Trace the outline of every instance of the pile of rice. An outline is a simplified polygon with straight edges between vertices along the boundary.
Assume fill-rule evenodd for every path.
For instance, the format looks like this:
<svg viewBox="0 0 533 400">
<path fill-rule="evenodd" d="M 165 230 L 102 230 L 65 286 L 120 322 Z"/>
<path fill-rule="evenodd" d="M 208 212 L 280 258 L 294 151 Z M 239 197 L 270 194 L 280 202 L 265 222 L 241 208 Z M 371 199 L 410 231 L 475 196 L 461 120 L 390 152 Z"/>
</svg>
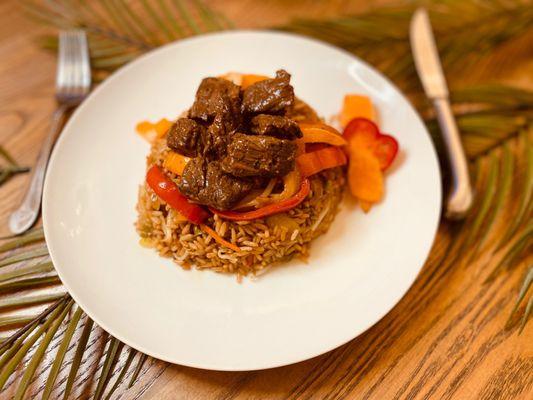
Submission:
<svg viewBox="0 0 533 400">
<path fill-rule="evenodd" d="M 240 248 L 238 252 L 221 245 L 197 225 L 190 223 L 159 199 L 146 183 L 140 187 L 137 209 L 139 214 L 136 226 L 143 246 L 155 248 L 161 256 L 172 258 L 185 269 L 209 269 L 217 272 L 237 274 L 238 278 L 251 274 L 255 275 L 265 272 L 267 268 L 295 257 L 306 259 L 308 255 L 310 242 L 318 236 L 326 232 L 334 219 L 343 194 L 344 182 L 344 171 L 340 168 L 334 168 L 320 173 L 310 178 L 311 191 L 305 201 L 290 211 L 271 217 L 249 221 L 228 221 L 214 214 L 204 223 L 213 229 L 223 238 Z M 162 167 L 164 159 L 169 150 L 166 144 L 166 139 L 162 138 L 153 144 L 147 160 L 147 169 L 154 164 Z M 312 109 L 301 101 L 297 102 L 292 118 L 300 122 L 316 122 L 318 118 Z M 165 171 L 172 177 L 172 173 Z"/>
</svg>

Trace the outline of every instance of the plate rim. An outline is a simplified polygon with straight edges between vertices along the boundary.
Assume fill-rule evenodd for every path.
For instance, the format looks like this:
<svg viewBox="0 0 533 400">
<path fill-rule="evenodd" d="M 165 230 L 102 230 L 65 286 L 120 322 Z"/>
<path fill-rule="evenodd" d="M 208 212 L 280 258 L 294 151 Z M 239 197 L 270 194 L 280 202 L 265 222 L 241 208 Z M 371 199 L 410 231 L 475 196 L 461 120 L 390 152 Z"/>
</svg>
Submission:
<svg viewBox="0 0 533 400">
<path fill-rule="evenodd" d="M 382 320 L 388 313 L 394 309 L 411 288 L 418 277 L 428 258 L 436 238 L 442 215 L 443 194 L 442 181 L 442 174 L 437 152 L 428 130 L 418 112 L 407 97 L 390 79 L 364 60 L 341 48 L 323 41 L 298 34 L 262 29 L 240 29 L 227 31 L 202 34 L 164 44 L 147 52 L 116 70 L 93 90 L 81 105 L 76 108 L 67 122 L 63 127 L 55 144 L 47 167 L 44 184 L 42 202 L 42 210 L 43 228 L 46 244 L 48 248 L 51 260 L 60 279 L 69 294 L 83 311 L 106 332 L 134 349 L 157 359 L 174 364 L 200 369 L 223 371 L 254 371 L 281 367 L 294 364 L 320 356 L 346 344 L 371 328 Z M 234 368 L 217 365 L 199 365 L 172 359 L 164 354 L 150 351 L 140 344 L 125 338 L 122 334 L 117 334 L 88 309 L 76 294 L 72 293 L 69 286 L 62 276 L 61 267 L 58 268 L 54 254 L 54 247 L 49 239 L 53 236 L 47 215 L 49 206 L 50 190 L 50 176 L 60 145 L 65 137 L 62 133 L 69 128 L 83 111 L 85 104 L 112 82 L 138 64 L 158 54 L 185 43 L 209 39 L 213 37 L 249 35 L 285 36 L 318 45 L 340 52 L 361 64 L 376 74 L 398 93 L 406 102 L 423 128 L 431 144 L 432 155 L 436 162 L 436 173 L 440 184 L 436 185 L 438 193 L 436 194 L 438 210 L 432 232 L 432 238 L 424 255 L 422 264 L 405 289 L 401 291 L 384 311 L 376 314 L 373 323 L 350 334 L 347 339 L 337 343 L 314 355 L 300 357 L 287 361 L 281 361 L 251 368 L 234 367 Z"/>
</svg>

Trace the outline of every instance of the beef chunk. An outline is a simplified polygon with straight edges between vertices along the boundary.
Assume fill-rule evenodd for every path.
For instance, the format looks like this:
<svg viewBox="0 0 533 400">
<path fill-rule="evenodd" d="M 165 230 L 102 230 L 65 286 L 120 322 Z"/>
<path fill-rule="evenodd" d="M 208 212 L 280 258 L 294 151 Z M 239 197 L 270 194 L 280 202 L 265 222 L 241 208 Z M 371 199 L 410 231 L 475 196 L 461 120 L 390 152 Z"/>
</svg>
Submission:
<svg viewBox="0 0 533 400">
<path fill-rule="evenodd" d="M 195 157 L 199 152 L 201 144 L 201 139 L 205 131 L 204 127 L 193 120 L 188 118 L 180 118 L 171 127 L 167 135 L 167 146 L 173 150 L 187 157 Z"/>
<path fill-rule="evenodd" d="M 231 142 L 228 147 L 226 156 L 221 163 L 222 170 L 235 176 L 242 177 L 258 176 L 265 177 L 270 177 L 283 176 L 295 168 L 295 160 L 297 145 L 292 141 L 279 139 L 267 136 L 250 136 L 240 133 L 236 133 L 233 137 Z"/>
<path fill-rule="evenodd" d="M 211 122 L 217 114 L 224 114 L 235 117 L 240 116 L 241 98 L 241 91 L 240 87 L 227 80 L 219 78 L 204 78 L 197 91 L 195 101 L 189 112 L 189 117 L 206 122 Z"/>
<path fill-rule="evenodd" d="M 263 113 L 272 114 L 284 114 L 293 106 L 294 100 L 294 92 L 293 88 L 290 84 L 290 75 L 284 70 L 278 70 L 275 78 L 261 81 L 254 84 L 245 89 L 243 95 L 242 109 L 244 113 L 253 114 Z"/>
<path fill-rule="evenodd" d="M 245 179 L 238 178 L 225 173 L 221 170 L 219 162 L 212 162 L 208 163 L 203 159 L 198 157 L 187 163 L 182 176 L 178 184 L 181 193 L 189 198 L 202 204 L 214 207 L 221 210 L 231 209 L 251 190 L 253 186 L 252 182 Z"/>
<path fill-rule="evenodd" d="M 203 148 L 202 152 L 203 156 L 210 160 L 218 159 L 224 156 L 227 150 L 227 146 L 234 132 L 232 123 L 228 121 L 228 117 L 224 114 L 218 114 L 207 130 L 203 138 Z"/>
<path fill-rule="evenodd" d="M 262 135 L 276 137 L 282 139 L 286 139 L 291 140 L 302 137 L 302 133 L 297 123 L 291 119 L 281 116 L 263 114 L 259 114 L 251 119 L 250 128 L 251 133 L 257 135 Z"/>
</svg>

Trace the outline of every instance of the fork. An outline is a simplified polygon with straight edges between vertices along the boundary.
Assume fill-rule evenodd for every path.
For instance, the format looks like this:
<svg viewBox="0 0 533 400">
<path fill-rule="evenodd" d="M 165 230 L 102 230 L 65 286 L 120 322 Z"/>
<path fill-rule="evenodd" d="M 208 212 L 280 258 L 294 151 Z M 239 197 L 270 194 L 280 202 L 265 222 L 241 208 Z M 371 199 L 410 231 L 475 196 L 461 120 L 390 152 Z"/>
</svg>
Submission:
<svg viewBox="0 0 533 400">
<path fill-rule="evenodd" d="M 20 234 L 32 227 L 39 215 L 45 174 L 51 151 L 56 138 L 63 124 L 67 111 L 80 104 L 90 91 L 91 78 L 89 54 L 86 33 L 80 30 L 71 30 L 69 31 L 61 31 L 59 37 L 59 55 L 56 79 L 56 98 L 58 106 L 53 115 L 49 132 L 44 141 L 35 165 L 27 192 L 18 209 L 11 214 L 9 221 L 9 228 L 13 234 Z"/>
</svg>

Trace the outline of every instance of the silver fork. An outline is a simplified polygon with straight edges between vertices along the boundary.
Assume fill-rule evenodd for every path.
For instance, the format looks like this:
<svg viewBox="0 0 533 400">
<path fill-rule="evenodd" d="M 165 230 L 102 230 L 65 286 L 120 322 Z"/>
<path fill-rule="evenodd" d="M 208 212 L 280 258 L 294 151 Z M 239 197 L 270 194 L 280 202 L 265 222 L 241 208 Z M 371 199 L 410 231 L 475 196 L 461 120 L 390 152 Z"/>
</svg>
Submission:
<svg viewBox="0 0 533 400">
<path fill-rule="evenodd" d="M 45 174 L 50 154 L 59 131 L 62 126 L 66 112 L 70 109 L 80 104 L 90 91 L 91 78 L 89 54 L 86 34 L 82 31 L 74 30 L 72 31 L 61 31 L 59 37 L 59 55 L 56 79 L 56 99 L 58 103 L 58 107 L 53 115 L 49 132 L 44 141 L 36 163 L 34 167 L 28 190 L 19 208 L 11 214 L 9 221 L 9 227 L 12 233 L 21 234 L 30 228 L 38 218 L 41 202 Z"/>
</svg>

